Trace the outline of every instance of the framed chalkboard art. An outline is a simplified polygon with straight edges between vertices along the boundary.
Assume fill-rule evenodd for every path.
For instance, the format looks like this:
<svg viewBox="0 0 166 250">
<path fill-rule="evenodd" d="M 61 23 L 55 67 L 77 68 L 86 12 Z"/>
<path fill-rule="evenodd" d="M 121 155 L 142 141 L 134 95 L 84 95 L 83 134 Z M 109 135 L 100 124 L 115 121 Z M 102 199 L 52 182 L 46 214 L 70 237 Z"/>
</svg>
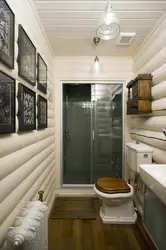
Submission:
<svg viewBox="0 0 166 250">
<path fill-rule="evenodd" d="M 15 16 L 11 9 L 5 0 L 0 0 L 0 61 L 10 68 L 10 69 L 14 69 L 14 54 L 15 36 Z"/>
<path fill-rule="evenodd" d="M 38 124 L 38 129 L 42 129 L 47 128 L 47 100 L 41 96 L 39 94 L 38 97 L 37 106 L 38 110 L 37 108 L 38 112 L 37 116 Z"/>
<path fill-rule="evenodd" d="M 0 72 L 0 134 L 13 133 L 15 132 L 15 79 L 12 78 L 1 71 Z"/>
<path fill-rule="evenodd" d="M 35 86 L 36 84 L 36 49 L 25 31 L 21 25 L 19 25 L 19 29 L 18 48 L 18 60 L 17 58 L 18 66 L 18 73 L 21 77 L 32 85 Z"/>
<path fill-rule="evenodd" d="M 36 128 L 36 93 L 30 89 L 20 83 L 19 82 L 18 95 L 18 115 L 19 127 L 18 131 L 24 131 L 35 130 Z"/>
<path fill-rule="evenodd" d="M 47 94 L 47 66 L 43 59 L 42 58 L 38 52 L 37 59 L 37 86 L 39 90 L 45 94 Z"/>
</svg>

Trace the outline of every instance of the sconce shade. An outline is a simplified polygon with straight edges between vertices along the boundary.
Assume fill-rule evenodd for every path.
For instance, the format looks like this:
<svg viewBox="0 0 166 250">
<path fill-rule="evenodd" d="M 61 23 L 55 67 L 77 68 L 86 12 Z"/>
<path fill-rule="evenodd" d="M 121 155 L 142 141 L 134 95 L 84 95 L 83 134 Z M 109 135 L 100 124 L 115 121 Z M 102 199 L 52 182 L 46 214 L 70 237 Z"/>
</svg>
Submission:
<svg viewBox="0 0 166 250">
<path fill-rule="evenodd" d="M 94 61 L 91 71 L 93 72 L 97 72 L 95 73 L 100 72 L 103 70 L 102 67 L 101 63 L 100 62 L 98 57 L 96 56 L 94 60 Z"/>
</svg>

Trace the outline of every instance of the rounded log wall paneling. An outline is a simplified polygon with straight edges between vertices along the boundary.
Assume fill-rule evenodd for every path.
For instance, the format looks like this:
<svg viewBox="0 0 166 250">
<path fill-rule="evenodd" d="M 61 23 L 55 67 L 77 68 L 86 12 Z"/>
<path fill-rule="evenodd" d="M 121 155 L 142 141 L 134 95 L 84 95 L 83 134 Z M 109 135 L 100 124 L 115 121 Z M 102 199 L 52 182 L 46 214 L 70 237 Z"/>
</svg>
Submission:
<svg viewBox="0 0 166 250">
<path fill-rule="evenodd" d="M 150 131 L 138 130 L 136 131 L 132 130 L 131 133 L 132 138 L 136 138 L 136 140 L 141 141 L 152 146 L 159 148 L 163 150 L 166 150 L 166 139 L 164 135 L 162 133 L 158 132 L 155 133 L 154 131 Z"/>
<path fill-rule="evenodd" d="M 156 100 L 162 98 L 166 96 L 166 81 L 164 81 L 152 87 L 152 96 L 153 100 Z"/>
<path fill-rule="evenodd" d="M 0 157 L 3 157 L 12 153 L 13 152 L 15 152 L 31 145 L 39 141 L 46 139 L 51 136 L 54 135 L 54 130 L 53 128 L 49 128 L 45 130 L 35 131 L 37 130 L 22 134 L 14 134 L 5 136 L 1 136 L 0 141 L 1 139 L 1 145 L 2 143 L 3 147 L 0 147 Z"/>
<path fill-rule="evenodd" d="M 31 145 L 31 146 L 24 148 L 11 154 L 10 155 L 10 162 L 8 156 L 1 158 L 0 171 L 0 180 L 1 180 L 9 175 L 18 168 L 19 168 L 26 163 L 31 160 L 33 160 L 33 157 L 38 157 L 44 153 L 45 150 L 47 150 L 47 147 L 54 143 L 54 138 L 53 136 L 48 138 L 43 141 L 43 140 Z M 18 160 L 15 160 L 16 159 Z"/>
<path fill-rule="evenodd" d="M 45 192 L 47 191 L 46 189 L 50 186 L 50 182 L 53 178 L 55 182 L 55 170 L 54 165 L 50 170 L 50 171 L 46 177 L 45 176 L 45 180 L 40 189 L 43 190 L 45 190 L 44 195 L 44 200 L 45 202 L 45 198 L 49 195 Z M 37 192 L 33 198 L 33 200 L 37 200 L 39 196 Z"/>
<path fill-rule="evenodd" d="M 48 202 L 49 210 L 55 195 L 55 133 L 54 129 L 55 117 L 54 101 L 55 103 L 54 92 L 55 88 L 54 81 L 54 55 L 44 30 L 41 24 L 35 8 L 33 8 L 33 2 L 28 0 L 19 0 L 15 1 L 11 0 L 7 0 L 8 3 L 15 15 L 15 61 L 14 70 L 8 69 L 5 65 L 0 62 L 0 70 L 17 80 L 16 81 L 16 94 L 17 96 L 19 82 L 35 92 L 37 98 L 37 95 L 41 95 L 48 100 L 48 128 L 44 129 L 18 133 L 18 118 L 16 117 L 16 133 L 10 134 L 0 135 L 0 249 L 4 243 L 8 228 L 12 225 L 16 218 L 19 214 L 21 209 L 25 206 L 26 202 L 34 199 L 38 199 L 38 192 L 41 188 L 45 191 L 44 196 L 44 200 Z M 35 47 L 37 52 L 41 55 L 47 65 L 47 94 L 45 95 L 37 89 L 37 83 L 34 87 L 18 75 L 18 66 L 17 62 L 18 52 L 18 25 L 21 24 L 30 38 Z M 16 97 L 16 115 L 18 110 L 18 102 Z"/>
<path fill-rule="evenodd" d="M 160 110 L 165 110 L 166 108 L 166 97 L 163 97 L 163 98 L 156 100 L 152 102 L 152 109 L 153 111 Z"/>
<path fill-rule="evenodd" d="M 40 178 L 44 173 L 44 172 L 52 162 L 54 158 L 54 153 L 53 153 L 48 157 L 39 165 L 37 169 L 35 169 L 33 173 L 32 173 L 18 186 L 1 202 L 0 211 L 0 223 L 4 223 L 3 222 L 7 216 L 17 204 L 24 196 L 25 194 L 35 182 L 39 180 Z"/>
<path fill-rule="evenodd" d="M 162 40 L 163 47 L 164 43 L 165 45 L 160 51 L 153 55 L 149 61 L 144 65 L 143 63 L 146 57 L 150 57 L 148 53 L 150 53 L 151 49 L 156 45 L 157 47 L 161 42 L 161 41 L 157 35 L 154 41 L 152 39 L 152 47 L 147 51 L 145 51 L 144 55 L 139 57 L 139 59 L 134 62 L 134 68 L 139 68 L 139 63 L 143 67 L 137 71 L 140 73 L 150 73 L 153 75 L 152 94 L 152 109 L 153 113 L 148 116 L 138 115 L 140 116 L 133 116 L 130 123 L 131 127 L 130 133 L 132 139 L 150 145 L 153 149 L 153 161 L 160 164 L 166 164 L 166 159 L 165 155 L 166 151 L 166 137 L 163 132 L 163 129 L 166 129 L 166 116 L 164 113 L 162 114 L 155 115 L 155 112 L 166 112 L 166 60 L 163 53 L 166 51 L 166 44 Z M 164 33 L 162 32 L 161 37 Z"/>
<path fill-rule="evenodd" d="M 137 129 L 155 131 L 161 132 L 164 127 L 165 129 L 166 123 L 166 116 L 155 116 L 151 117 L 143 117 L 133 118 L 131 121 L 131 127 Z"/>
<path fill-rule="evenodd" d="M 0 202 L 2 202 L 12 191 L 13 190 L 31 174 L 33 174 L 33 171 L 42 163 L 43 163 L 46 158 L 50 156 L 53 151 L 54 153 L 54 146 L 53 144 L 46 148 L 34 157 L 32 158 L 31 159 L 9 175 L 0 182 L 0 191 L 1 189 L 0 198 Z M 11 180 L 15 180 L 14 182 Z"/>
</svg>

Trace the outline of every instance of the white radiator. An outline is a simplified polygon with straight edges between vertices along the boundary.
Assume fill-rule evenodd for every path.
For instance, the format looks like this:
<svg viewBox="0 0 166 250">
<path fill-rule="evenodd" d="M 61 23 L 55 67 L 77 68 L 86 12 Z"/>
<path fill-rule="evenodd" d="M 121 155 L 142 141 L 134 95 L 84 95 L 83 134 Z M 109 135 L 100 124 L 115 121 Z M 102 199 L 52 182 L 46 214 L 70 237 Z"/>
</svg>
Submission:
<svg viewBox="0 0 166 250">
<path fill-rule="evenodd" d="M 48 208 L 46 204 L 41 202 L 42 201 L 31 201 L 33 202 L 28 202 L 26 206 L 21 212 L 19 216 L 20 217 L 17 217 L 15 222 L 13 226 L 9 228 L 7 236 L 7 250 L 13 250 L 18 248 L 20 250 L 48 250 Z"/>
</svg>

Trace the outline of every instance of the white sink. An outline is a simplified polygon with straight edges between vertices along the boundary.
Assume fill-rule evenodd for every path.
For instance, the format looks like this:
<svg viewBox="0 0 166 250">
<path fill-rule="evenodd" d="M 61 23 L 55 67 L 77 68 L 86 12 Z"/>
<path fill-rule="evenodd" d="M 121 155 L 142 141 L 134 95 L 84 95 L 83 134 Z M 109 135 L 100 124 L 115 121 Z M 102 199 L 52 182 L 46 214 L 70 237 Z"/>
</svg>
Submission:
<svg viewBox="0 0 166 250">
<path fill-rule="evenodd" d="M 166 205 L 166 164 L 148 164 L 146 165 L 142 164 L 144 165 L 140 165 L 139 169 L 141 178 L 146 185 L 156 194 L 162 202 Z"/>
</svg>

